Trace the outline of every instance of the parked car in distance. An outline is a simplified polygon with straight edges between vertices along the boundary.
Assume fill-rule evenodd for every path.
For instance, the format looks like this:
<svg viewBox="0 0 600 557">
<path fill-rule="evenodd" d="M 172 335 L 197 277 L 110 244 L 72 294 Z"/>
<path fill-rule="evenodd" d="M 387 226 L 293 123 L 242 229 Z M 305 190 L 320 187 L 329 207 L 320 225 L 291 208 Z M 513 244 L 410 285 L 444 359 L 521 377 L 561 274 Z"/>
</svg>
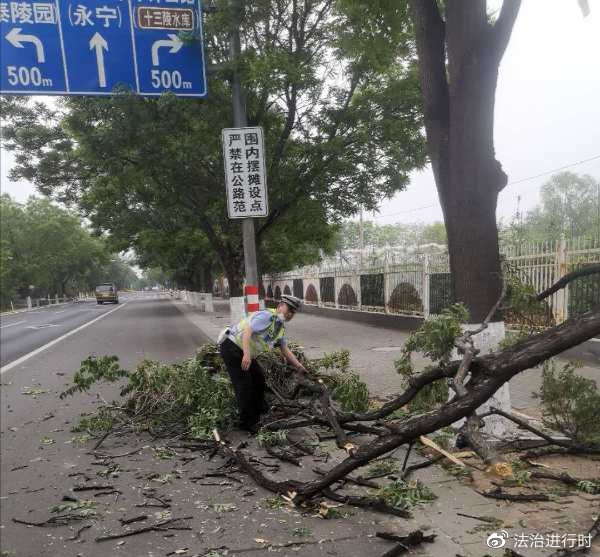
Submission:
<svg viewBox="0 0 600 557">
<path fill-rule="evenodd" d="M 98 304 L 102 304 L 105 302 L 119 303 L 117 287 L 114 283 L 104 283 L 97 286 L 95 290 L 95 294 L 96 298 Z"/>
</svg>

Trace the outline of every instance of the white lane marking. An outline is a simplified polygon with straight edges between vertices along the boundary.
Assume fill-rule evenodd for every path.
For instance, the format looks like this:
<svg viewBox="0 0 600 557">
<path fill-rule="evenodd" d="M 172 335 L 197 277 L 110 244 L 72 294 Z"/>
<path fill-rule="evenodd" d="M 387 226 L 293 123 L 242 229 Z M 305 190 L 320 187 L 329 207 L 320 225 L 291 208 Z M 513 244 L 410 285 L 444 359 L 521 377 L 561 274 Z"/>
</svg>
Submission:
<svg viewBox="0 0 600 557">
<path fill-rule="evenodd" d="M 22 320 L 17 322 L 16 322 L 6 325 L 0 326 L 0 330 L 1 329 L 17 325 L 26 322 L 26 320 Z"/>
<path fill-rule="evenodd" d="M 59 314 L 64 312 L 68 310 L 62 310 L 60 311 L 56 311 L 55 314 Z"/>
<path fill-rule="evenodd" d="M 70 336 L 80 331 L 101 319 L 126 306 L 126 303 L 103 314 L 57 338 L 27 354 L 8 364 L 0 368 L 0 375 L 19 365 L 34 356 L 40 353 Z"/>
</svg>

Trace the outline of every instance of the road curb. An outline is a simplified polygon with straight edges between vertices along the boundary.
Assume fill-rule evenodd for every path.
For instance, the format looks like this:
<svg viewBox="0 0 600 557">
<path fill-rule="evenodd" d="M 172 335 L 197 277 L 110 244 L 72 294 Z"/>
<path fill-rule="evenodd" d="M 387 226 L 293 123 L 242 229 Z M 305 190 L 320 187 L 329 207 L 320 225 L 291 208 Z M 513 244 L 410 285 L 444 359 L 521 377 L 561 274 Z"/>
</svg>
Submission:
<svg viewBox="0 0 600 557">
<path fill-rule="evenodd" d="M 171 301 L 176 308 L 195 326 L 207 337 L 213 342 L 216 342 L 220 332 L 228 323 L 224 322 L 222 327 L 210 322 L 209 318 L 198 314 L 199 313 L 189 306 L 183 301 L 173 299 Z"/>
</svg>

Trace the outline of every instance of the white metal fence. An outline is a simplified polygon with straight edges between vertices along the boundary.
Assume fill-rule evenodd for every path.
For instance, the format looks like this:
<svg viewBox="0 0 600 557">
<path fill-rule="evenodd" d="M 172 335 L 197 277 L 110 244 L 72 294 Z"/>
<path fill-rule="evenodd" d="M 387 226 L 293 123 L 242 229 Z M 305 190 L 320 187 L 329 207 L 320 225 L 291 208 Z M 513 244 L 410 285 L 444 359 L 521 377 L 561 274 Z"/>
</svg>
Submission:
<svg viewBox="0 0 600 557">
<path fill-rule="evenodd" d="M 317 266 L 304 267 L 290 272 L 261 277 L 265 299 L 279 299 L 282 294 L 292 294 L 304 299 L 305 303 L 323 307 L 425 317 L 439 313 L 452 302 L 448 255 L 444 253 L 403 255 L 389 250 L 363 257 L 363 266 L 357 263 L 355 258 L 347 263 L 341 257 L 335 265 L 330 262 Z M 540 293 L 567 273 L 586 265 L 600 263 L 600 237 L 520 244 L 503 248 L 502 253 L 507 271 Z M 545 303 L 544 315 L 537 316 L 540 325 L 563 322 L 569 315 L 585 311 L 595 304 L 600 303 L 600 276 L 592 275 L 575 281 L 553 295 Z M 508 315 L 507 320 L 516 320 L 516 316 Z"/>
<path fill-rule="evenodd" d="M 8 301 L 1 307 L 2 312 L 19 311 L 54 305 L 62 304 L 79 299 L 93 296 L 90 294 L 84 293 L 80 293 L 78 297 L 71 297 L 63 296 L 61 297 L 58 295 L 35 298 L 29 296 L 25 298 L 16 298 Z"/>
</svg>

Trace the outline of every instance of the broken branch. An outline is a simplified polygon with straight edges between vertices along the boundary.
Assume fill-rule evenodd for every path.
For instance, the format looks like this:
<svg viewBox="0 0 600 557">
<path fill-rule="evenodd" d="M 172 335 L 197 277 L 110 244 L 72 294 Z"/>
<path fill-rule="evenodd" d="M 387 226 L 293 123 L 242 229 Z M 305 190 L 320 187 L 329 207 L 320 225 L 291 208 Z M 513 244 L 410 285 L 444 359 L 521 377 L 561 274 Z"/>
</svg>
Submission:
<svg viewBox="0 0 600 557">
<path fill-rule="evenodd" d="M 518 494 L 509 494 L 502 491 L 498 486 L 495 490 L 480 492 L 479 493 L 485 497 L 502 500 L 517 502 L 551 501 L 551 496 L 544 494 L 526 494 L 522 493 Z"/>
<path fill-rule="evenodd" d="M 186 517 L 172 518 L 149 526 L 117 534 L 111 534 L 104 536 L 100 536 L 94 539 L 96 542 L 100 542 L 128 537 L 148 532 L 154 531 L 177 530 L 190 530 L 193 528 L 182 526 L 172 526 L 172 524 L 180 521 L 193 519 L 192 515 Z"/>
</svg>

